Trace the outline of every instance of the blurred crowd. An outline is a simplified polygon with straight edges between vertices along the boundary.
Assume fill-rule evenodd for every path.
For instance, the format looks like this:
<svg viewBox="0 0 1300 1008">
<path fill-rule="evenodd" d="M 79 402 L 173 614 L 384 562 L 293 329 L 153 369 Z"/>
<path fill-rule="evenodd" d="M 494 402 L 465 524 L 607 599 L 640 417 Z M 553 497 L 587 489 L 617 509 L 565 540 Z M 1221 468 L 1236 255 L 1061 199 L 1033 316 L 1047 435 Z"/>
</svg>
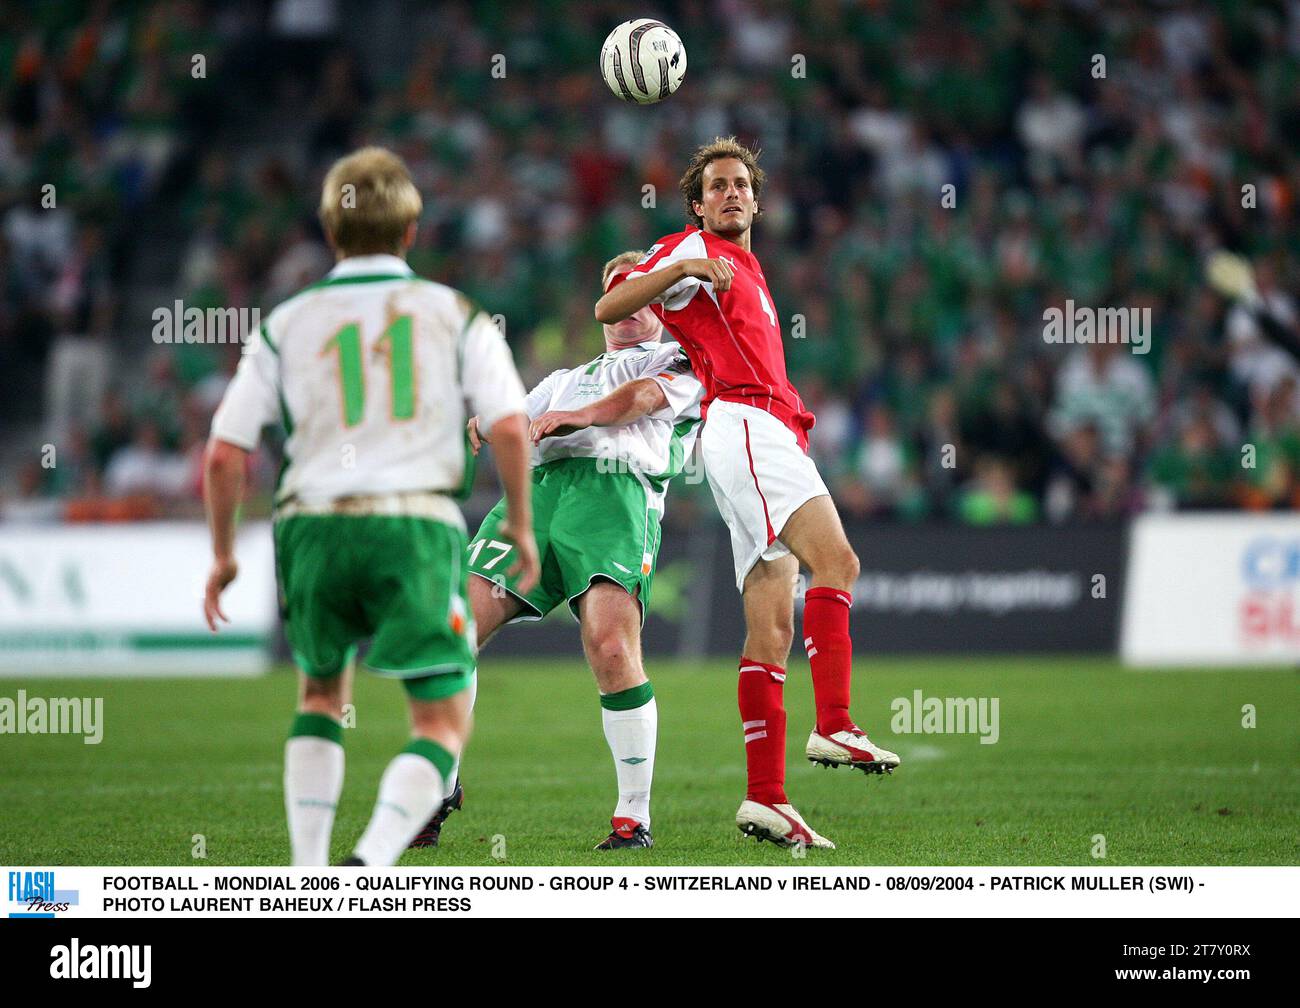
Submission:
<svg viewBox="0 0 1300 1008">
<path fill-rule="evenodd" d="M 236 345 L 156 346 L 127 303 L 151 249 L 139 221 L 163 221 L 167 294 L 193 305 L 269 308 L 331 266 L 313 216 L 320 178 L 333 157 L 366 142 L 386 143 L 404 155 L 426 200 L 412 265 L 420 274 L 458 286 L 500 317 L 526 380 L 595 356 L 602 344 L 592 313 L 604 259 L 686 225 L 675 183 L 694 144 L 728 133 L 762 148 L 768 179 L 754 241 L 781 318 L 792 376 L 818 418 L 812 449 L 845 512 L 855 516 L 991 524 L 1114 520 L 1146 508 L 1300 507 L 1300 366 L 1265 336 L 1258 312 L 1295 331 L 1300 269 L 1300 3 L 934 3 L 740 0 L 654 5 L 683 38 L 690 63 L 683 89 L 658 107 L 625 106 L 608 93 L 595 67 L 603 35 L 626 14 L 621 3 L 479 5 L 280 0 L 264 3 L 66 3 L 0 13 L 0 418 L 21 418 L 59 337 L 110 342 L 113 372 L 96 415 L 63 434 L 56 467 L 27 450 L 3 504 L 5 516 L 108 518 L 198 512 L 201 449 L 212 410 L 239 353 Z M 1045 342 L 1044 309 L 1077 305 L 1150 309 L 1151 350 Z M 1254 264 L 1259 295 L 1249 304 L 1216 294 L 1205 282 L 1204 258 L 1217 247 L 1240 251 Z M 254 484 L 265 498 L 276 471 L 273 447 L 258 458 Z M 58 205 L 41 205 L 45 184 L 54 183 Z"/>
</svg>

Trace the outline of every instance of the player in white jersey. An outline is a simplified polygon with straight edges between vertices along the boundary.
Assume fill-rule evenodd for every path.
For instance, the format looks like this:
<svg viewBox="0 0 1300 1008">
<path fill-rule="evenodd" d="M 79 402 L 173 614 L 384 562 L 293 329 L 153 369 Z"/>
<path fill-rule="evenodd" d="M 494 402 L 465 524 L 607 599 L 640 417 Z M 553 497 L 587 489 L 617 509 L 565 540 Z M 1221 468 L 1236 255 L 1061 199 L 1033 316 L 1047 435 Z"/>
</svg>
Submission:
<svg viewBox="0 0 1300 1008">
<path fill-rule="evenodd" d="M 472 413 L 491 431 L 509 512 L 498 534 L 511 544 L 521 585 L 535 584 L 539 568 L 531 527 L 528 447 L 522 385 L 498 328 L 459 292 L 415 277 L 402 256 L 414 238 L 422 202 L 402 161 L 387 150 L 368 147 L 335 163 L 324 181 L 319 216 L 339 262 L 326 278 L 275 308 L 250 344 L 214 418 L 207 459 L 205 492 L 215 554 L 203 608 L 210 628 L 225 619 L 219 597 L 238 570 L 233 553 L 234 521 L 249 453 L 256 449 L 262 428 L 280 419 L 286 428 L 285 465 L 275 496 L 274 532 L 277 574 L 286 634 L 301 673 L 299 709 L 285 751 L 285 792 L 293 865 L 327 865 L 333 820 L 344 776 L 341 722 L 347 669 L 363 640 L 372 642 L 363 663 L 378 674 L 403 681 L 413 719 L 411 744 L 386 767 L 371 821 L 345 864 L 392 865 L 439 803 L 468 734 L 475 633 L 466 598 L 465 525 L 453 497 L 473 475 L 464 426 Z"/>
<path fill-rule="evenodd" d="M 531 591 L 506 573 L 515 548 L 500 531 L 505 501 L 488 514 L 469 547 L 470 602 L 482 643 L 507 622 L 538 620 L 566 601 L 580 624 L 584 650 L 598 685 L 605 735 L 614 760 L 619 795 L 608 836 L 596 849 L 651 846 L 650 795 L 656 744 L 657 708 L 641 659 L 640 637 L 660 541 L 660 523 L 668 481 L 681 470 L 693 446 L 700 419 L 701 388 L 677 343 L 660 343 L 662 328 L 648 308 L 604 329 L 607 351 L 581 367 L 553 372 L 527 395 L 527 412 L 533 420 L 533 503 L 542 577 Z M 459 781 L 451 783 L 444 804 L 415 843 L 435 846 L 447 815 L 463 802 Z M 605 285 L 637 263 L 642 253 L 630 251 L 611 260 L 604 268 Z M 479 416 L 470 421 L 471 440 L 476 444 L 487 424 Z"/>
</svg>

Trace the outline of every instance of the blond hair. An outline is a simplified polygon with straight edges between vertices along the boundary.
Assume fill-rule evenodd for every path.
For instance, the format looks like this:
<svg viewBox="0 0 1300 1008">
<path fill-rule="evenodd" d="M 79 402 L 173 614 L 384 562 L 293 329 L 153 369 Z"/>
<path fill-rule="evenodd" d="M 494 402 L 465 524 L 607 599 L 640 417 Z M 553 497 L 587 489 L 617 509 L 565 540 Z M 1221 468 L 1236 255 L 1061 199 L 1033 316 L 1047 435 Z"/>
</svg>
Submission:
<svg viewBox="0 0 1300 1008">
<path fill-rule="evenodd" d="M 644 252 L 639 250 L 630 250 L 619 254 L 605 263 L 602 272 L 602 290 L 607 289 L 611 275 L 619 267 L 626 264 L 637 264 L 644 256 Z"/>
<path fill-rule="evenodd" d="M 421 214 L 422 201 L 405 164 L 399 156 L 385 148 L 372 146 L 361 149 L 336 161 L 323 181 L 319 211 L 321 224 L 337 250 L 346 255 L 401 253 L 408 226 Z"/>
<path fill-rule="evenodd" d="M 751 150 L 738 142 L 734 136 L 716 137 L 711 143 L 700 146 L 694 153 L 679 183 L 679 188 L 684 198 L 688 221 L 698 227 L 702 226 L 702 219 L 693 209 L 693 202 L 703 202 L 703 174 L 706 167 L 715 160 L 733 158 L 741 161 L 748 170 L 755 200 L 759 195 L 765 180 L 765 172 L 757 165 L 761 150 Z M 761 207 L 755 212 L 755 217 L 761 216 Z"/>
</svg>

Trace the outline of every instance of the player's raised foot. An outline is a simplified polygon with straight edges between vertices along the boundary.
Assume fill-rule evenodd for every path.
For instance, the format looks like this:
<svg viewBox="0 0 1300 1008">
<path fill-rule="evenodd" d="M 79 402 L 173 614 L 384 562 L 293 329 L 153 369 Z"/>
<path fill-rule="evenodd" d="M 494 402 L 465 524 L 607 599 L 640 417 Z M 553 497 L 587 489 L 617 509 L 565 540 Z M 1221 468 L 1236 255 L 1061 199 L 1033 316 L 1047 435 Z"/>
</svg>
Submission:
<svg viewBox="0 0 1300 1008">
<path fill-rule="evenodd" d="M 634 819 L 614 816 L 611 820 L 612 829 L 608 837 L 595 846 L 594 850 L 610 850 L 626 848 L 649 848 L 653 846 L 653 838 L 648 828 Z"/>
<path fill-rule="evenodd" d="M 736 824 L 742 833 L 762 841 L 766 840 L 785 847 L 803 846 L 824 849 L 835 849 L 835 844 L 812 830 L 790 803 L 769 805 L 746 799 L 741 805 L 736 815 Z"/>
<path fill-rule="evenodd" d="M 812 762 L 828 767 L 848 766 L 869 773 L 892 773 L 900 764 L 899 755 L 873 744 L 865 733 L 855 728 L 822 735 L 815 728 L 809 736 L 806 751 L 807 758 Z"/>
<path fill-rule="evenodd" d="M 426 848 L 438 846 L 442 826 L 451 813 L 462 808 L 464 800 L 463 788 L 457 778 L 455 789 L 451 796 L 444 800 L 439 808 L 420 832 L 410 843 L 409 848 Z"/>
</svg>

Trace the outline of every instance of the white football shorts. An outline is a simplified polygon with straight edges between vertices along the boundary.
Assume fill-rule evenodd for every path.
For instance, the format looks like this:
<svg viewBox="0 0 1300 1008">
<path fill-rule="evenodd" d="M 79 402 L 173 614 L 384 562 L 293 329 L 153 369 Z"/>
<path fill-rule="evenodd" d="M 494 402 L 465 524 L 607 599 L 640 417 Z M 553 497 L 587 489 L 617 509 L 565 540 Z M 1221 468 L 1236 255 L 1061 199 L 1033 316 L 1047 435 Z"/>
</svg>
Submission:
<svg viewBox="0 0 1300 1008">
<path fill-rule="evenodd" d="M 731 534 L 737 587 L 743 591 L 744 580 L 758 560 L 775 560 L 791 552 L 778 538 L 787 521 L 807 500 L 830 493 L 811 458 L 803 452 L 793 432 L 771 414 L 752 406 L 717 399 L 709 405 L 698 448 L 718 509 Z"/>
</svg>

